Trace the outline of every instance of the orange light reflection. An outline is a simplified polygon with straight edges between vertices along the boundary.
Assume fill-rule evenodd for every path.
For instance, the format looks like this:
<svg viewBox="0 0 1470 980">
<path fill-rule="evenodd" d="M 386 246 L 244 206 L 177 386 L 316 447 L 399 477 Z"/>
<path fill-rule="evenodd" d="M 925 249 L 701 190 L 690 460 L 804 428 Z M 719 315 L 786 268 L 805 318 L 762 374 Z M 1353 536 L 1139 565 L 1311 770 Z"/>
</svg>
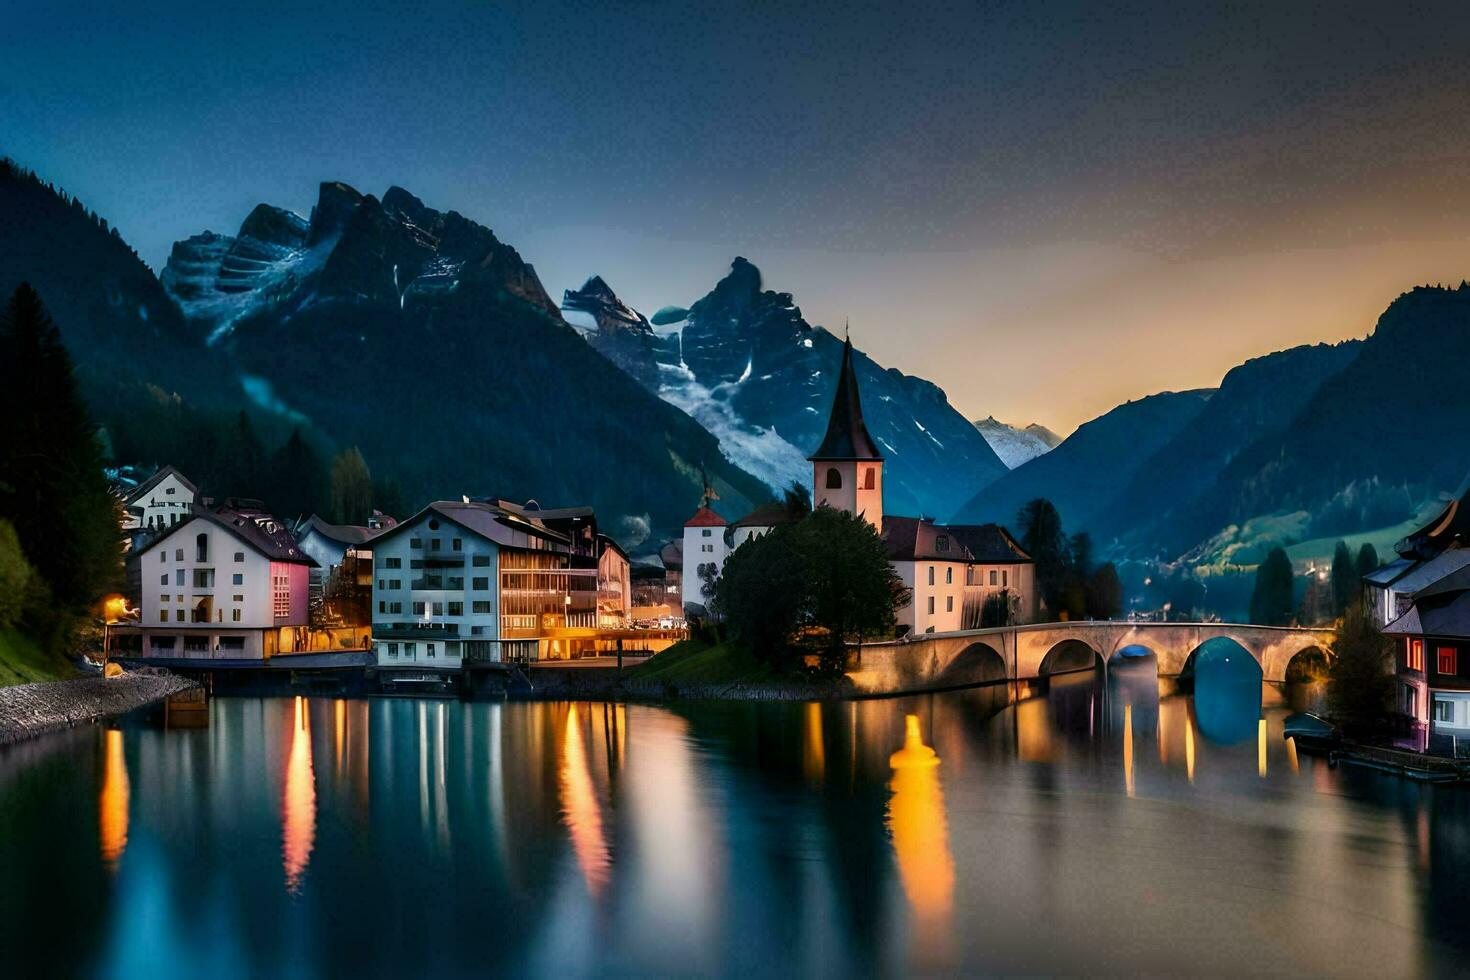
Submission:
<svg viewBox="0 0 1470 980">
<path fill-rule="evenodd" d="M 930 968 L 947 956 L 952 922 L 955 870 L 948 840 L 946 812 L 938 773 L 939 757 L 922 741 L 918 716 L 910 714 L 906 717 L 904 746 L 888 760 L 894 773 L 890 786 L 892 794 L 888 807 L 888 823 L 899 868 L 901 881 L 915 916 L 914 949 Z"/>
<path fill-rule="evenodd" d="M 591 894 L 595 897 L 600 895 L 608 882 L 611 860 L 605 837 L 601 811 L 589 771 L 576 706 L 569 708 L 562 745 L 562 757 L 559 776 L 564 820 L 568 826 L 577 860 Z"/>
<path fill-rule="evenodd" d="M 294 707 L 294 716 L 283 800 L 283 857 L 286 889 L 293 895 L 298 893 L 314 846 L 316 817 L 316 799 L 309 719 L 309 705 L 298 695 Z"/>
<path fill-rule="evenodd" d="M 105 731 L 105 757 L 103 783 L 99 797 L 99 830 L 101 857 L 108 869 L 114 872 L 127 844 L 130 788 L 123 743 L 123 733 L 119 730 Z"/>
</svg>

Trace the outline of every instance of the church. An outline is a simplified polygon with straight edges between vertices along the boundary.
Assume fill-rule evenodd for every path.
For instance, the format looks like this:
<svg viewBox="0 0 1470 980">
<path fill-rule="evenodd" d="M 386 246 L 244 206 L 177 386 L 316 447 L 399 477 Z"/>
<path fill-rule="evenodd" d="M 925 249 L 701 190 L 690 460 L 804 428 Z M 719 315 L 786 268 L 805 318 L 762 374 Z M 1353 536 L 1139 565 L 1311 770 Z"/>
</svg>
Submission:
<svg viewBox="0 0 1470 980">
<path fill-rule="evenodd" d="M 912 593 L 912 601 L 898 612 L 898 633 L 938 633 L 1034 621 L 1038 609 L 1033 562 L 1005 527 L 998 525 L 942 525 L 931 516 L 885 515 L 883 503 L 884 457 L 865 423 L 850 338 L 845 343 L 827 428 L 821 443 L 808 458 L 812 466 L 811 498 L 815 507 L 827 506 L 860 516 L 878 531 L 894 569 Z M 721 569 L 727 556 L 745 541 L 767 532 L 791 515 L 781 507 L 764 506 L 730 524 L 713 509 L 709 491 L 684 527 L 682 597 L 687 617 L 705 613 L 707 582 Z"/>
</svg>

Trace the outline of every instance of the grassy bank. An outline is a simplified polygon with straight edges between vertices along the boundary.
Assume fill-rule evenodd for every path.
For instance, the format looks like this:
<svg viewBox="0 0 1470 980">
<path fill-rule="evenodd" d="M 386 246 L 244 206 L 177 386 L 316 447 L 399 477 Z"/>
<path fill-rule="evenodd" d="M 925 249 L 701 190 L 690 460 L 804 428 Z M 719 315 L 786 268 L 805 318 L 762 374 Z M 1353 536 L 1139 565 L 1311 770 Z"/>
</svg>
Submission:
<svg viewBox="0 0 1470 980">
<path fill-rule="evenodd" d="M 0 630 L 0 687 L 75 677 L 77 673 L 73 665 L 64 658 L 46 654 L 36 643 L 16 630 Z"/>
<path fill-rule="evenodd" d="M 625 673 L 632 679 L 683 685 L 713 685 L 778 682 L 788 679 L 757 659 L 745 648 L 733 642 L 710 642 L 700 637 L 679 642 Z"/>
</svg>

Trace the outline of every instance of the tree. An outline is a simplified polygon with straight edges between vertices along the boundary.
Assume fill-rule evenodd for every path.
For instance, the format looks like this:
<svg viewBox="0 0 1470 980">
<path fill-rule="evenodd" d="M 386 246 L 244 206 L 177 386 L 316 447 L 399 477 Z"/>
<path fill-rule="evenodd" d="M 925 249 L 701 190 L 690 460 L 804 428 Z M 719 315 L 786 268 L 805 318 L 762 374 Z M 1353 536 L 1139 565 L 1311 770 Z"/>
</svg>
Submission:
<svg viewBox="0 0 1470 980">
<path fill-rule="evenodd" d="M 267 486 L 262 492 L 271 509 L 280 516 L 289 518 L 328 512 L 331 503 L 326 468 L 321 457 L 304 438 L 299 428 L 295 428 L 285 443 L 273 453 L 270 460 Z"/>
<path fill-rule="evenodd" d="M 0 516 L 11 521 L 24 553 L 63 611 L 80 613 L 121 580 L 120 508 L 104 479 L 98 433 L 78 390 L 71 361 L 56 327 L 35 290 L 23 283 L 16 291 L 0 319 L 0 433 Z"/>
<path fill-rule="evenodd" d="M 797 518 L 804 517 L 812 511 L 811 495 L 809 490 L 804 483 L 794 481 L 783 491 L 783 504 L 788 513 Z"/>
<path fill-rule="evenodd" d="M 1355 569 L 1360 580 L 1377 569 L 1380 563 L 1379 557 L 1373 544 L 1365 542 L 1360 548 L 1356 558 Z"/>
<path fill-rule="evenodd" d="M 1346 543 L 1340 540 L 1336 544 L 1330 573 L 1331 595 L 1334 618 L 1342 616 L 1359 594 L 1359 578 L 1353 558 Z"/>
<path fill-rule="evenodd" d="M 331 467 L 331 498 L 332 520 L 339 524 L 365 524 L 371 515 L 373 499 L 373 485 L 370 472 L 360 451 L 354 446 L 340 453 L 333 459 Z"/>
<path fill-rule="evenodd" d="M 1293 599 L 1294 577 L 1291 563 L 1283 547 L 1274 547 L 1257 570 L 1255 584 L 1250 604 L 1250 622 L 1260 625 L 1279 626 L 1289 625 L 1293 617 Z"/>
<path fill-rule="evenodd" d="M 1060 516 L 1053 504 L 1044 498 L 1035 498 L 1022 507 L 1017 516 L 1017 524 L 1021 531 L 1021 545 L 1033 560 L 1037 587 L 1044 602 L 1054 615 L 1062 605 L 1062 594 L 1067 585 L 1068 573 L 1067 549 Z"/>
<path fill-rule="evenodd" d="M 15 624 L 24 610 L 34 575 L 32 568 L 21 549 L 20 541 L 13 526 L 6 520 L 0 519 L 0 630 L 7 629 Z"/>
<path fill-rule="evenodd" d="M 373 508 L 388 516 L 401 520 L 411 515 L 401 487 L 397 481 L 390 478 L 379 481 L 375 480 L 373 486 Z"/>
<path fill-rule="evenodd" d="M 1093 548 L 1090 535 L 1085 530 L 1072 535 L 1069 541 L 1069 559 L 1075 577 L 1082 580 L 1088 579 L 1092 573 L 1092 556 Z"/>
<path fill-rule="evenodd" d="M 1328 679 L 1328 709 L 1333 718 L 1349 734 L 1359 735 L 1370 734 L 1383 728 L 1389 719 L 1394 687 L 1392 642 L 1374 627 L 1362 603 L 1352 603 L 1337 628 Z"/>
<path fill-rule="evenodd" d="M 704 605 L 706 609 L 713 616 L 717 614 L 713 608 L 714 599 L 718 591 L 721 577 L 720 566 L 713 562 L 698 564 L 696 571 L 701 584 L 700 593 L 705 600 Z"/>
<path fill-rule="evenodd" d="M 751 539 L 733 551 L 727 560 L 714 597 L 715 612 L 728 624 L 733 636 L 748 647 L 757 658 L 776 666 L 787 665 L 791 640 L 801 622 L 805 598 L 801 559 L 794 549 L 795 535 L 790 526 L 778 526 L 767 533 Z"/>
<path fill-rule="evenodd" d="M 824 669 L 838 671 L 844 663 L 847 640 L 892 631 L 896 620 L 896 610 L 910 601 L 910 595 L 893 568 L 877 530 L 867 519 L 823 505 L 794 527 L 794 547 L 801 560 L 806 589 L 805 625 L 825 630 L 828 636 L 821 655 Z"/>
<path fill-rule="evenodd" d="M 1093 619 L 1112 619 L 1121 615 L 1123 604 L 1123 587 L 1115 566 L 1111 561 L 1099 566 L 1087 582 L 1087 608 L 1088 616 Z"/>
</svg>

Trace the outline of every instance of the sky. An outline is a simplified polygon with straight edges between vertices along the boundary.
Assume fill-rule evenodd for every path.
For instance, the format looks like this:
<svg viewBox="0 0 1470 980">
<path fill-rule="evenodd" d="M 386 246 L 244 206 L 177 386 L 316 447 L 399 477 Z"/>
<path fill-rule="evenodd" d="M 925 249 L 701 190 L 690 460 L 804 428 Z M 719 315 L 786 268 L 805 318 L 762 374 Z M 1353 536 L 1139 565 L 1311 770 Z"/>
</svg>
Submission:
<svg viewBox="0 0 1470 980">
<path fill-rule="evenodd" d="M 1277 348 L 1364 336 L 1393 297 L 1416 284 L 1470 277 L 1470 9 L 1461 4 L 625 3 L 81 4 L 11 0 L 0 46 L 0 150 L 71 192 L 112 222 L 153 268 L 161 270 L 172 242 L 206 229 L 230 233 L 261 200 L 308 214 L 322 180 L 342 180 L 375 195 L 394 184 L 491 227 L 534 265 L 552 296 L 598 273 L 629 303 L 647 312 L 699 299 L 741 254 L 761 268 L 768 288 L 792 293 L 809 321 L 838 330 L 850 319 L 854 341 L 884 365 L 936 381 L 966 416 L 1042 423 L 1062 433 L 1126 400 L 1161 391 L 1214 386 L 1233 364 Z"/>
</svg>

